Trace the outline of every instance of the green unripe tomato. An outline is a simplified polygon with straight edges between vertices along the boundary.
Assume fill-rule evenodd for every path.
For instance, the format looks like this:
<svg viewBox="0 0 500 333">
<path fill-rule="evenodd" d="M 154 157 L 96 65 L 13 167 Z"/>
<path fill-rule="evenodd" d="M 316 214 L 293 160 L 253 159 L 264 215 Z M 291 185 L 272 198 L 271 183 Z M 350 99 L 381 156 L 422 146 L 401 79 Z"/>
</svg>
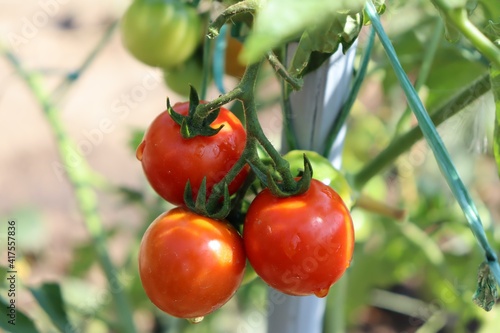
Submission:
<svg viewBox="0 0 500 333">
<path fill-rule="evenodd" d="M 135 0 L 126 11 L 121 20 L 121 30 L 123 43 L 133 56 L 147 65 L 165 68 L 169 68 L 181 64 L 193 54 L 200 42 L 202 33 L 201 19 L 195 8 L 178 1 L 154 0 Z"/>
<path fill-rule="evenodd" d="M 178 66 L 168 69 L 163 70 L 165 84 L 174 92 L 183 96 L 189 96 L 190 90 L 190 84 L 198 91 L 200 92 L 203 81 L 203 69 L 202 65 L 198 59 L 192 57 L 182 64 Z"/>
<path fill-rule="evenodd" d="M 304 169 L 303 155 L 305 154 L 309 160 L 313 169 L 313 178 L 318 180 L 334 189 L 340 196 L 348 208 L 351 208 L 354 203 L 353 200 L 353 191 L 348 182 L 342 173 L 331 165 L 330 161 L 314 151 L 298 150 L 293 150 L 284 155 L 283 158 L 289 162 L 292 173 L 294 173 Z"/>
</svg>

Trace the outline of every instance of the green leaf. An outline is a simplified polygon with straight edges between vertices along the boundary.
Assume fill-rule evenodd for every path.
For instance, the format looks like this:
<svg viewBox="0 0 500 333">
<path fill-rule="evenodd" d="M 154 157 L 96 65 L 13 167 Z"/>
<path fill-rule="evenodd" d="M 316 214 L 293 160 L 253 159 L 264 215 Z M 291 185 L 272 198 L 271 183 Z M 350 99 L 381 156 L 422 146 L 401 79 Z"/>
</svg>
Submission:
<svg viewBox="0 0 500 333">
<path fill-rule="evenodd" d="M 310 57 L 313 52 L 328 53 L 330 54 L 335 52 L 341 43 L 344 45 L 344 53 L 350 45 L 354 42 L 358 35 L 362 26 L 362 22 L 361 15 L 358 13 L 354 15 L 341 14 L 336 16 L 330 21 L 323 25 L 319 25 L 307 30 L 301 37 L 298 46 L 291 63 L 289 71 L 291 75 L 298 76 L 303 73 L 304 69 L 309 65 Z"/>
<path fill-rule="evenodd" d="M 72 326 L 69 321 L 66 312 L 64 302 L 62 296 L 61 290 L 59 284 L 55 283 L 46 283 L 38 288 L 29 288 L 29 289 L 39 304 L 42 308 L 48 315 L 54 325 L 62 332 L 66 332 L 67 328 Z"/>
<path fill-rule="evenodd" d="M 255 62 L 263 56 L 268 51 L 275 47 L 297 38 L 308 28 L 322 26 L 326 23 L 331 21 L 336 15 L 342 15 L 349 12 L 353 14 L 362 10 L 364 2 L 360 0 L 342 1 L 320 0 L 297 1 L 281 0 L 268 0 L 258 9 L 253 30 L 248 37 L 242 56 L 244 60 L 249 63 Z"/>
<path fill-rule="evenodd" d="M 16 333 L 37 333 L 39 332 L 33 322 L 28 316 L 18 309 L 16 307 L 15 318 L 9 318 L 8 311 L 5 315 L 2 311 L 3 317 L 8 317 L 0 319 L 0 327 L 7 332 Z M 0 297 L 0 307 L 3 309 L 9 309 L 9 303 L 4 299 Z M 9 320 L 16 320 L 13 322 L 9 323 Z"/>
<path fill-rule="evenodd" d="M 496 113 L 495 114 L 494 144 L 494 153 L 499 174 L 500 176 L 500 69 L 492 67 L 490 70 L 490 76 L 492 91 L 494 96 Z"/>
</svg>

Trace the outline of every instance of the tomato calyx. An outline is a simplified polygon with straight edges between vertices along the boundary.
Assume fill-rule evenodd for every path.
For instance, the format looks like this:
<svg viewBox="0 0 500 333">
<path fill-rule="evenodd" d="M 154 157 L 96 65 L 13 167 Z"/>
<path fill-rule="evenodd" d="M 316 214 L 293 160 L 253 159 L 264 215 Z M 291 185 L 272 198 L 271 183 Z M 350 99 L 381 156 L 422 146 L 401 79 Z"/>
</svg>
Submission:
<svg viewBox="0 0 500 333">
<path fill-rule="evenodd" d="M 217 134 L 222 129 L 224 125 L 220 125 L 217 129 L 210 126 L 217 118 L 220 112 L 220 108 L 211 111 L 201 122 L 201 124 L 195 123 L 195 118 L 196 110 L 200 102 L 196 89 L 192 86 L 190 86 L 189 108 L 188 115 L 182 115 L 174 111 L 167 97 L 167 109 L 169 114 L 173 121 L 181 127 L 180 132 L 183 138 L 187 139 L 196 137 L 197 136 L 212 136 Z"/>
<path fill-rule="evenodd" d="M 207 216 L 211 218 L 220 220 L 225 218 L 231 210 L 231 203 L 229 189 L 227 182 L 223 181 L 223 193 L 220 193 L 217 188 L 214 188 L 207 201 L 206 177 L 204 177 L 197 194 L 196 200 L 193 199 L 191 184 L 189 180 L 187 181 L 184 193 L 184 201 L 187 207 L 192 211 L 204 216 Z M 222 198 L 222 203 L 220 206 L 219 204 Z"/>
<path fill-rule="evenodd" d="M 265 187 L 269 188 L 270 192 L 276 197 L 281 198 L 303 194 L 308 190 L 313 176 L 313 171 L 311 163 L 305 154 L 303 155 L 304 163 L 304 171 L 300 174 L 298 179 L 293 177 L 289 169 L 281 170 L 277 170 L 278 175 L 274 175 L 269 168 L 264 171 L 254 163 L 251 161 L 247 161 L 256 175 Z"/>
</svg>

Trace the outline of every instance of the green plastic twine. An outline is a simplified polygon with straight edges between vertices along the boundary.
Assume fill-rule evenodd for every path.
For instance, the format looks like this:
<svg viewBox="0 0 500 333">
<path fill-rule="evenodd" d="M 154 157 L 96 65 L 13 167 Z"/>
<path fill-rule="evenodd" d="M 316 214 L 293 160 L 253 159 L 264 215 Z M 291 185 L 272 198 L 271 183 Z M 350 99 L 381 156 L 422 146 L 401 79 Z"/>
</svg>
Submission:
<svg viewBox="0 0 500 333">
<path fill-rule="evenodd" d="M 432 150 L 441 171 L 467 219 L 474 235 L 485 252 L 486 258 L 494 275 L 498 285 L 500 285 L 500 266 L 497 260 L 497 256 L 489 244 L 478 212 L 450 157 L 436 129 L 410 81 L 406 75 L 398 59 L 395 51 L 388 37 L 383 28 L 378 15 L 374 6 L 370 0 L 366 2 L 365 10 L 386 52 L 391 64 L 408 100 L 408 104 L 418 120 L 418 123 L 427 142 Z"/>
<path fill-rule="evenodd" d="M 217 88 L 221 94 L 225 94 L 224 82 L 225 64 L 226 60 L 225 57 L 227 44 L 226 41 L 226 34 L 230 33 L 227 28 L 227 25 L 225 25 L 220 29 L 220 33 L 218 37 L 215 41 L 213 63 L 213 75 L 215 84 Z"/>
<path fill-rule="evenodd" d="M 326 144 L 323 152 L 323 156 L 327 157 L 330 152 L 333 145 L 352 108 L 357 97 L 362 84 L 366 75 L 367 70 L 374 42 L 375 32 L 373 28 L 370 31 L 369 37 L 364 52 L 359 69 L 348 97 L 346 101 L 342 107 L 341 111 L 338 117 L 328 135 Z"/>
</svg>

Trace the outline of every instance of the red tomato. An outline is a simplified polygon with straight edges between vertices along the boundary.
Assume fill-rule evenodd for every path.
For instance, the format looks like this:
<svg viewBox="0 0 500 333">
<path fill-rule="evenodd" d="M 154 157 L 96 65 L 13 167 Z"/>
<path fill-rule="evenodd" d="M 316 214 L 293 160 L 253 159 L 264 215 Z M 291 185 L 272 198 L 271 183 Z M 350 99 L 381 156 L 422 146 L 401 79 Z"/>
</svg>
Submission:
<svg viewBox="0 0 500 333">
<path fill-rule="evenodd" d="M 309 190 L 300 195 L 283 198 L 274 197 L 267 188 L 259 193 L 250 205 L 244 224 L 243 237 L 248 259 L 257 273 L 267 284 L 284 293 L 297 296 L 314 294 L 319 297 L 326 296 L 331 285 L 339 279 L 350 265 L 354 244 L 354 232 L 352 220 L 349 211 L 338 194 L 333 189 L 317 180 L 313 179 Z"/>
<path fill-rule="evenodd" d="M 137 158 L 141 161 L 146 176 L 153 189 L 166 200 L 175 205 L 184 205 L 183 195 L 186 183 L 190 180 L 195 199 L 204 176 L 206 178 L 207 194 L 209 194 L 214 185 L 222 179 L 241 156 L 246 144 L 246 133 L 243 126 L 237 117 L 225 108 L 221 108 L 218 118 L 210 125 L 214 128 L 218 128 L 221 124 L 225 125 L 218 134 L 211 136 L 199 136 L 185 140 L 180 133 L 180 126 L 173 121 L 167 111 L 160 114 L 151 124 L 137 150 Z M 229 190 L 231 194 L 237 191 L 244 181 L 248 173 L 249 168 L 245 167 L 229 185 Z M 180 114 L 187 115 L 189 108 L 189 102 L 174 104 L 173 109 Z"/>
<path fill-rule="evenodd" d="M 184 208 L 176 208 L 159 216 L 149 227 L 143 237 L 140 248 L 139 257 L 139 271 L 143 287 L 150 300 L 159 308 L 165 312 L 180 318 L 195 318 L 204 316 L 216 310 L 226 303 L 234 294 L 242 281 L 246 261 L 243 244 L 240 236 L 232 226 L 225 222 L 198 215 Z"/>
</svg>

